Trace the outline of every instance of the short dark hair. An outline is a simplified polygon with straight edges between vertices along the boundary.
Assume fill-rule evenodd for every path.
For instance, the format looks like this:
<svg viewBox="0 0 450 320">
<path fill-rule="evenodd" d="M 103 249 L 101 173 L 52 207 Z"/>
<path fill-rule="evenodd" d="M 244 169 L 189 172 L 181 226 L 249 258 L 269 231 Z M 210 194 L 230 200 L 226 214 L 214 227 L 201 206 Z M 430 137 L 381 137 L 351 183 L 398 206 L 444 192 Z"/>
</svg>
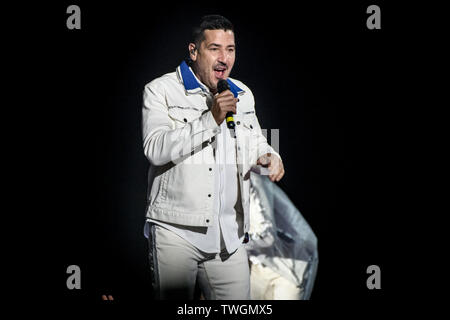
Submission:
<svg viewBox="0 0 450 320">
<path fill-rule="evenodd" d="M 226 18 L 220 15 L 207 15 L 202 17 L 199 26 L 193 27 L 192 39 L 191 41 L 195 44 L 198 49 L 201 43 L 205 38 L 204 31 L 207 30 L 222 30 L 226 31 L 230 30 L 234 32 L 234 28 L 232 23 Z"/>
</svg>

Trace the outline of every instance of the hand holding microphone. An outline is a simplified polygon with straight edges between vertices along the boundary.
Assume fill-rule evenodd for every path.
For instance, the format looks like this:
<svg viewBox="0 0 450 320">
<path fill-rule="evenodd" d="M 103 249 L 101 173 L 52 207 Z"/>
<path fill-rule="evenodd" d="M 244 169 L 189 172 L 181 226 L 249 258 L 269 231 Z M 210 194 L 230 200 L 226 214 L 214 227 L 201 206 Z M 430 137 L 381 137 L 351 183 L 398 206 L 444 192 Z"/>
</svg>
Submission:
<svg viewBox="0 0 450 320">
<path fill-rule="evenodd" d="M 217 85 L 218 92 L 219 94 L 214 97 L 214 102 L 211 111 L 218 125 L 222 123 L 225 118 L 227 119 L 227 127 L 233 130 L 235 126 L 233 116 L 236 112 L 236 104 L 238 101 L 238 99 L 234 97 L 233 93 L 229 90 L 229 86 L 226 80 L 220 79 Z"/>
</svg>

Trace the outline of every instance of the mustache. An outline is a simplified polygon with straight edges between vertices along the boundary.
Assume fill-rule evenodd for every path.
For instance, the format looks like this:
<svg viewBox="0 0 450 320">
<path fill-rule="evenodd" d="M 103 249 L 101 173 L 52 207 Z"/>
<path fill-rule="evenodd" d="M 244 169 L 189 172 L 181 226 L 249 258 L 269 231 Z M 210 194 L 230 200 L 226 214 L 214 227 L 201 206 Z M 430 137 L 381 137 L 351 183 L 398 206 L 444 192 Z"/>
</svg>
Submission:
<svg viewBox="0 0 450 320">
<path fill-rule="evenodd" d="M 213 68 L 215 69 L 218 68 L 223 68 L 228 69 L 228 67 L 226 63 L 218 62 L 220 63 L 215 64 Z"/>
</svg>

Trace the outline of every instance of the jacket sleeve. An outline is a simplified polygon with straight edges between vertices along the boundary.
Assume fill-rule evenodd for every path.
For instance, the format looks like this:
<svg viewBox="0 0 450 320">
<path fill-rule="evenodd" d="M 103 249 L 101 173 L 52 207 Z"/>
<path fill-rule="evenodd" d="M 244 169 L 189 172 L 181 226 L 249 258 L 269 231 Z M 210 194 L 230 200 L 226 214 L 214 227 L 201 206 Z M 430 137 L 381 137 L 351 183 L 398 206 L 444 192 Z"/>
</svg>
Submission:
<svg viewBox="0 0 450 320">
<path fill-rule="evenodd" d="M 168 108 L 165 97 L 165 89 L 155 80 L 145 86 L 143 97 L 142 121 L 143 133 L 143 145 L 145 155 L 151 164 L 159 166 L 164 165 L 189 153 L 204 142 L 208 140 L 220 132 L 220 128 L 217 124 L 211 112 L 207 111 L 198 118 L 188 123 L 183 127 L 179 128 L 175 128 L 173 122 L 169 117 Z"/>
</svg>

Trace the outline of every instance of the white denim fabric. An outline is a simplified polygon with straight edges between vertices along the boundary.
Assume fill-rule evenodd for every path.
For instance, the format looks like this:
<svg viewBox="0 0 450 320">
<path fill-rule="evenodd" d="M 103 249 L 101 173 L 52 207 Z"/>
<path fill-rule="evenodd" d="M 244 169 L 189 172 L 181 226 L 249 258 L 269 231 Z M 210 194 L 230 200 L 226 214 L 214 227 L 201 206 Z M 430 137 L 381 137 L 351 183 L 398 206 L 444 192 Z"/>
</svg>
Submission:
<svg viewBox="0 0 450 320">
<path fill-rule="evenodd" d="M 193 245 L 200 250 L 207 253 L 219 253 L 225 249 L 229 253 L 234 252 L 242 243 L 244 238 L 243 225 L 243 214 L 239 190 L 238 172 L 235 159 L 236 155 L 235 151 L 236 145 L 235 138 L 233 138 L 233 131 L 228 129 L 225 121 L 220 125 L 221 131 L 216 137 L 216 163 L 209 168 L 216 172 L 215 187 L 215 194 L 219 196 L 214 197 L 214 224 L 209 227 L 193 227 L 176 225 L 148 218 L 148 222 L 152 222 L 161 226 L 175 233 Z"/>
<path fill-rule="evenodd" d="M 170 231 L 158 225 L 150 224 L 149 230 L 150 234 L 148 239 L 149 245 L 149 258 L 154 296 L 158 300 L 193 300 L 196 282 L 206 300 L 250 300 L 250 273 L 247 253 L 243 245 L 233 253 L 224 252 L 211 254 L 200 251 L 182 238 Z"/>
<path fill-rule="evenodd" d="M 216 136 L 223 130 L 215 121 L 210 110 L 213 98 L 208 89 L 198 81 L 191 69 L 184 62 L 174 71 L 154 80 L 145 86 L 142 112 L 143 140 L 144 153 L 150 162 L 148 178 L 148 188 L 146 218 L 183 226 L 200 227 L 216 226 L 219 220 L 215 218 L 215 198 L 221 195 L 216 189 L 217 170 L 209 170 L 216 162 Z M 249 231 L 249 182 L 250 170 L 260 156 L 266 153 L 278 154 L 267 142 L 266 138 L 262 133 L 255 111 L 255 101 L 250 89 L 238 80 L 228 79 L 230 89 L 239 100 L 237 104 L 237 112 L 234 116 L 236 141 L 236 164 L 243 218 L 244 233 Z"/>
</svg>

